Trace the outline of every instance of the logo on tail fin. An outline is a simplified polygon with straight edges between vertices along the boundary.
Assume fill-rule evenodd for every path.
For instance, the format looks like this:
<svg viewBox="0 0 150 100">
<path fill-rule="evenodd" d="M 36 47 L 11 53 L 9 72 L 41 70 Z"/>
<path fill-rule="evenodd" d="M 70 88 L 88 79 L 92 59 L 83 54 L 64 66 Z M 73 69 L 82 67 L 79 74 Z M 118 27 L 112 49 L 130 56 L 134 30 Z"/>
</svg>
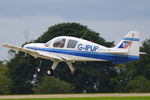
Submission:
<svg viewBox="0 0 150 100">
<path fill-rule="evenodd" d="M 122 48 L 126 49 L 130 44 L 131 46 L 132 40 L 131 42 L 129 41 L 123 41 L 123 43 L 117 48 Z"/>
</svg>

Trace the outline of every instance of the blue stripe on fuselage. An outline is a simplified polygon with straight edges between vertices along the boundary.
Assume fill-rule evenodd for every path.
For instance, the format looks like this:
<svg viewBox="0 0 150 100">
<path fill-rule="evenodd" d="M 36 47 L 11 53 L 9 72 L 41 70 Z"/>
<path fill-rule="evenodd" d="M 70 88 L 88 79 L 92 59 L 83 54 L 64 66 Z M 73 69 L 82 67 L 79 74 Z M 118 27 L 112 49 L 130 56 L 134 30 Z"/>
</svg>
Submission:
<svg viewBox="0 0 150 100">
<path fill-rule="evenodd" d="M 83 51 L 69 50 L 59 49 L 45 48 L 31 47 L 27 47 L 25 48 L 36 50 L 50 52 L 64 54 L 76 56 L 91 58 L 98 59 L 108 60 L 113 62 L 114 64 L 118 64 L 127 62 L 132 61 L 139 59 L 139 56 L 135 56 L 127 55 L 129 56 L 125 55 L 119 55 L 113 54 L 103 53 L 93 52 Z"/>
</svg>

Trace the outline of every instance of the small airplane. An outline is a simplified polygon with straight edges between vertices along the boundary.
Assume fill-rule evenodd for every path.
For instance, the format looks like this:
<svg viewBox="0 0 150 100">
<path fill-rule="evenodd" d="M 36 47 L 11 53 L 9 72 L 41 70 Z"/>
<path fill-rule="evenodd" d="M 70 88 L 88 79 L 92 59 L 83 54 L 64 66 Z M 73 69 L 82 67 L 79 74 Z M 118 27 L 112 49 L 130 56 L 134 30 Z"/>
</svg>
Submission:
<svg viewBox="0 0 150 100">
<path fill-rule="evenodd" d="M 114 64 L 119 64 L 137 60 L 139 59 L 139 53 L 140 55 L 139 48 L 139 32 L 135 31 L 130 31 L 115 47 L 109 48 L 83 39 L 69 36 L 62 36 L 56 37 L 46 43 L 33 43 L 27 44 L 22 47 L 15 46 L 7 44 L 3 44 L 3 46 L 9 48 L 18 50 L 29 54 L 36 58 L 39 58 L 51 60 L 53 61 L 53 63 L 52 67 L 46 70 L 46 74 L 48 75 L 52 75 L 57 66 L 59 62 L 66 62 L 73 75 L 77 74 L 76 73 L 76 70 L 72 65 L 73 62 L 78 61 L 110 61 Z M 38 67 L 36 71 L 41 72 L 41 67 Z"/>
</svg>

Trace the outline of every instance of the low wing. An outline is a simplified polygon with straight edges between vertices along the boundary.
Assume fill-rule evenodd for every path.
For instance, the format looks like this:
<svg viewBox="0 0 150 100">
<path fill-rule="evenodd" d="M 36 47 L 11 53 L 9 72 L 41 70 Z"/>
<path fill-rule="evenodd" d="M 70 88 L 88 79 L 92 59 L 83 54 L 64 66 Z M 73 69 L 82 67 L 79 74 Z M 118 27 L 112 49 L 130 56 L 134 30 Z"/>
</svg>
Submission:
<svg viewBox="0 0 150 100">
<path fill-rule="evenodd" d="M 3 44 L 2 46 L 13 49 L 27 53 L 37 58 L 37 57 L 47 59 L 54 61 L 54 60 L 58 60 L 62 61 L 63 59 L 62 58 L 57 56 L 53 54 L 50 54 L 40 51 L 33 50 L 20 47 L 7 44 Z"/>
</svg>

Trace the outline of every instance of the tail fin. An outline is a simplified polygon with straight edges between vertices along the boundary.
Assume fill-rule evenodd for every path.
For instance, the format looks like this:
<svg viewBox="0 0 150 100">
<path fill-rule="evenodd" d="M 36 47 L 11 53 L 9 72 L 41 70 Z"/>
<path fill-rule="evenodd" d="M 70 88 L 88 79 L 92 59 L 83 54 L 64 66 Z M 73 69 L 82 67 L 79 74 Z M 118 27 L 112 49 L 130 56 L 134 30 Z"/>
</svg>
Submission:
<svg viewBox="0 0 150 100">
<path fill-rule="evenodd" d="M 130 31 L 130 32 L 126 34 L 124 38 L 118 43 L 118 46 L 117 44 L 115 48 L 122 49 L 124 49 L 126 51 L 127 49 L 128 55 L 139 56 L 139 32 L 135 31 Z"/>
</svg>

